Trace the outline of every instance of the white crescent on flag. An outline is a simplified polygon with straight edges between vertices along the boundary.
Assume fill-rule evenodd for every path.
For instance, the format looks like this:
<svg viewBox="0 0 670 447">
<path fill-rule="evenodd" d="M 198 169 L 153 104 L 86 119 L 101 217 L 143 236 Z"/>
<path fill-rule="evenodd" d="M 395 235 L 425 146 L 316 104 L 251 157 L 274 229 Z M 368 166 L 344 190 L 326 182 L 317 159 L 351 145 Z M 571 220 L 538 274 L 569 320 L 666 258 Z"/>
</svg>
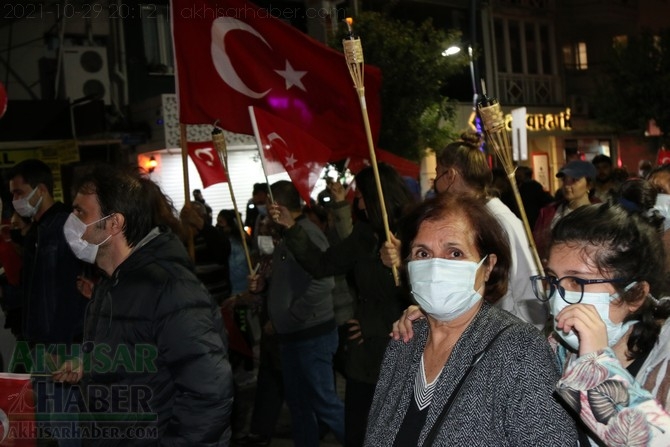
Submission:
<svg viewBox="0 0 670 447">
<path fill-rule="evenodd" d="M 211 50 L 212 60 L 217 71 L 222 80 L 232 88 L 242 94 L 252 98 L 259 99 L 270 93 L 271 88 L 261 93 L 250 89 L 239 76 L 235 70 L 225 48 L 225 38 L 227 33 L 232 30 L 243 30 L 257 37 L 271 49 L 273 49 L 264 38 L 254 28 L 239 20 L 229 17 L 219 17 L 213 21 L 211 32 L 212 37 Z"/>
<path fill-rule="evenodd" d="M 225 44 L 225 38 L 228 32 L 232 30 L 240 30 L 248 32 L 262 41 L 266 46 L 272 50 L 272 48 L 259 32 L 249 25 L 239 20 L 229 17 L 219 17 L 213 21 L 211 31 L 212 40 L 211 47 L 211 57 L 216 70 L 223 81 L 232 88 L 238 92 L 251 98 L 258 99 L 262 98 L 269 93 L 271 89 L 262 92 L 256 92 L 247 86 L 234 69 L 232 62 L 226 51 Z M 307 73 L 307 71 L 296 70 L 287 59 L 285 62 L 285 66 L 283 70 L 273 70 L 285 80 L 285 88 L 287 90 L 294 86 L 304 91 L 307 91 L 301 80 Z"/>
<path fill-rule="evenodd" d="M 214 165 L 213 160 L 214 162 L 213 148 L 209 147 L 208 148 L 204 148 L 196 149 L 194 152 L 195 156 L 200 159 L 204 162 L 209 166 L 213 166 Z M 202 154 L 206 155 L 209 159 L 210 160 L 207 160 L 200 155 Z"/>
<path fill-rule="evenodd" d="M 269 141 L 272 145 L 274 140 L 278 140 L 282 142 L 285 146 L 288 146 L 284 139 L 279 135 L 275 132 L 273 132 L 267 135 L 268 142 Z M 269 147 L 265 149 L 269 151 Z"/>
</svg>

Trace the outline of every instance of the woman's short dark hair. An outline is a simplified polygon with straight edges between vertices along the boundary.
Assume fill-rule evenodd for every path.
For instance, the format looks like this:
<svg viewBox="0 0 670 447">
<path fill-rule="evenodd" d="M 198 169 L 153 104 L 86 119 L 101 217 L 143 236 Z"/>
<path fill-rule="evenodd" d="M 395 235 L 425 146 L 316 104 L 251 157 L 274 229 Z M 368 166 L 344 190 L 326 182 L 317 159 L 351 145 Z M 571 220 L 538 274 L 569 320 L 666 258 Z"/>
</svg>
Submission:
<svg viewBox="0 0 670 447">
<path fill-rule="evenodd" d="M 551 247 L 560 244 L 568 244 L 575 247 L 579 255 L 593 263 L 601 274 L 614 278 L 622 278 L 628 281 L 622 284 L 613 284 L 624 302 L 633 302 L 640 299 L 641 287 L 635 286 L 628 291 L 624 289 L 630 281 L 646 281 L 649 285 L 651 295 L 658 297 L 666 296 L 668 290 L 665 271 L 665 252 L 659 230 L 634 213 L 630 213 L 620 205 L 606 203 L 583 206 L 578 208 L 559 220 L 553 229 Z M 670 316 L 670 304 L 666 301 L 658 306 L 653 298 L 647 297 L 642 306 L 634 313 L 628 316 L 626 320 L 638 320 L 628 341 L 629 357 L 634 358 L 647 354 L 656 342 L 660 331 L 659 319 L 664 319 Z"/>
<path fill-rule="evenodd" d="M 484 299 L 490 303 L 495 303 L 505 295 L 507 291 L 511 264 L 511 253 L 507 235 L 495 216 L 487 209 L 485 199 L 467 195 L 446 193 L 421 203 L 408 214 L 401 222 L 400 236 L 402 243 L 402 259 L 409 260 L 411 246 L 422 224 L 427 221 L 436 221 L 458 217 L 462 217 L 467 221 L 475 236 L 475 243 L 478 253 L 482 257 L 488 254 L 496 254 L 497 261 L 485 286 Z"/>
</svg>

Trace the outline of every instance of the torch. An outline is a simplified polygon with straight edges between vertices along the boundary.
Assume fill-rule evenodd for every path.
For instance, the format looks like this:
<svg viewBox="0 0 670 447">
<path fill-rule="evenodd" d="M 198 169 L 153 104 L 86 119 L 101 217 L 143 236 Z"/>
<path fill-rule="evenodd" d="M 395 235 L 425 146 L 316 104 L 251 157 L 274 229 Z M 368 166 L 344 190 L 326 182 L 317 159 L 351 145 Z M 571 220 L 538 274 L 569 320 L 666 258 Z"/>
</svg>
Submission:
<svg viewBox="0 0 670 447">
<path fill-rule="evenodd" d="M 515 168 L 512 152 L 512 146 L 505 125 L 504 116 L 500 105 L 496 99 L 488 97 L 484 91 L 483 99 L 478 103 L 478 110 L 480 114 L 484 132 L 487 142 L 494 150 L 501 162 L 511 184 L 521 217 L 531 252 L 539 274 L 544 276 L 544 271 L 531 230 L 525 210 L 515 178 L 516 166 Z"/>
<path fill-rule="evenodd" d="M 233 203 L 238 229 L 244 250 L 249 272 L 254 273 L 256 272 L 252 268 L 252 264 L 246 240 L 246 235 L 241 220 L 232 186 L 231 180 L 228 174 L 228 170 L 227 147 L 223 130 L 217 126 L 219 120 L 217 120 L 212 131 L 212 142 L 218 154 L 226 176 L 230 195 Z"/>
<path fill-rule="evenodd" d="M 364 81 L 364 61 L 362 45 L 360 39 L 353 32 L 352 26 L 353 22 L 353 18 L 346 18 L 346 22 L 349 32 L 349 36 L 343 40 L 343 45 L 346 62 L 356 90 L 358 94 L 368 146 L 371 166 L 373 170 L 384 228 L 387 242 L 391 239 L 387 213 L 379 173 L 366 103 Z M 393 266 L 392 268 L 395 284 L 399 286 L 399 277 L 397 267 Z"/>
</svg>

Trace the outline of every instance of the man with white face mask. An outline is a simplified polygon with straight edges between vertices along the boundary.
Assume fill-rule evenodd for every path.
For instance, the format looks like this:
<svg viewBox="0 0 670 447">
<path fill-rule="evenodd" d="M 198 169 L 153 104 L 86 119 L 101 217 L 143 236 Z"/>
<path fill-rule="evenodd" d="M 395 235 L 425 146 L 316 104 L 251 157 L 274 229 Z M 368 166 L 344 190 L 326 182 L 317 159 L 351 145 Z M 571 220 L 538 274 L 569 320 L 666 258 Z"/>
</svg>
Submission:
<svg viewBox="0 0 670 447">
<path fill-rule="evenodd" d="M 70 213 L 68 207 L 53 198 L 54 181 L 51 169 L 44 163 L 33 158 L 16 164 L 9 173 L 9 186 L 14 208 L 23 218 L 32 218 L 32 224 L 24 240 L 23 248 L 24 258 L 22 282 L 23 299 L 22 320 L 22 340 L 18 341 L 11 367 L 15 370 L 27 370 L 37 373 L 51 372 L 40 352 L 69 353 L 71 344 L 81 341 L 86 300 L 77 290 L 77 277 L 82 274 L 84 264 L 76 258 L 65 240 L 63 228 Z M 46 410 L 46 401 L 52 401 L 59 405 L 69 392 L 67 387 L 53 387 L 45 381 L 36 381 L 33 385 L 37 393 L 38 412 Z M 78 445 L 78 440 L 67 444 L 64 440 L 60 445 Z M 54 408 L 56 414 L 63 408 Z"/>
<path fill-rule="evenodd" d="M 165 224 L 166 220 L 149 210 L 170 209 L 161 193 L 135 172 L 101 165 L 77 180 L 72 213 L 68 219 L 67 240 L 78 255 L 93 259 L 102 272 L 102 278 L 95 287 L 86 318 L 84 341 L 78 359 L 66 362 L 53 377 L 55 381 L 77 382 L 82 389 L 87 416 L 82 428 L 98 431 L 97 444 L 126 446 L 131 442 L 135 445 L 229 445 L 232 400 L 232 374 L 227 357 L 227 341 L 219 307 L 196 276 L 184 245 Z"/>
</svg>

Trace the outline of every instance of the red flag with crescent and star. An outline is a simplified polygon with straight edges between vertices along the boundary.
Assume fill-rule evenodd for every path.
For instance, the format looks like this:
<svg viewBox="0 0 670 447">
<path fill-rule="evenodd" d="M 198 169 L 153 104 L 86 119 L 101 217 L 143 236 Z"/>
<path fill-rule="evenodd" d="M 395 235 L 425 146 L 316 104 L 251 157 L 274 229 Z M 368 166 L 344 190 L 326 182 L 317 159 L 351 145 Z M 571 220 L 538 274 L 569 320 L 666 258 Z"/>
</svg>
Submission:
<svg viewBox="0 0 670 447">
<path fill-rule="evenodd" d="M 311 192 L 320 176 L 331 155 L 330 149 L 318 140 L 305 132 L 299 127 L 264 110 L 250 107 L 250 114 L 257 130 L 257 136 L 260 141 L 261 153 L 264 158 L 264 164 L 267 175 L 271 174 L 266 164 L 279 162 L 288 174 L 292 182 L 306 203 L 310 203 Z"/>
<path fill-rule="evenodd" d="M 177 85 L 181 124 L 207 124 L 219 120 L 220 126 L 228 131 L 252 135 L 253 131 L 247 110 L 248 105 L 267 111 L 294 124 L 321 141 L 331 149 L 333 160 L 341 160 L 350 155 L 363 155 L 368 151 L 360 103 L 343 54 L 322 44 L 281 20 L 286 9 L 271 8 L 264 9 L 244 0 L 171 0 L 171 13 L 176 63 Z M 381 119 L 379 94 L 381 85 L 381 71 L 375 67 L 365 66 L 366 105 L 371 125 L 373 140 L 377 139 Z"/>
<path fill-rule="evenodd" d="M 223 183 L 227 182 L 227 178 L 220 159 L 212 141 L 207 141 L 203 142 L 187 142 L 188 153 L 196 168 L 200 176 L 204 189 L 214 184 Z"/>
</svg>

